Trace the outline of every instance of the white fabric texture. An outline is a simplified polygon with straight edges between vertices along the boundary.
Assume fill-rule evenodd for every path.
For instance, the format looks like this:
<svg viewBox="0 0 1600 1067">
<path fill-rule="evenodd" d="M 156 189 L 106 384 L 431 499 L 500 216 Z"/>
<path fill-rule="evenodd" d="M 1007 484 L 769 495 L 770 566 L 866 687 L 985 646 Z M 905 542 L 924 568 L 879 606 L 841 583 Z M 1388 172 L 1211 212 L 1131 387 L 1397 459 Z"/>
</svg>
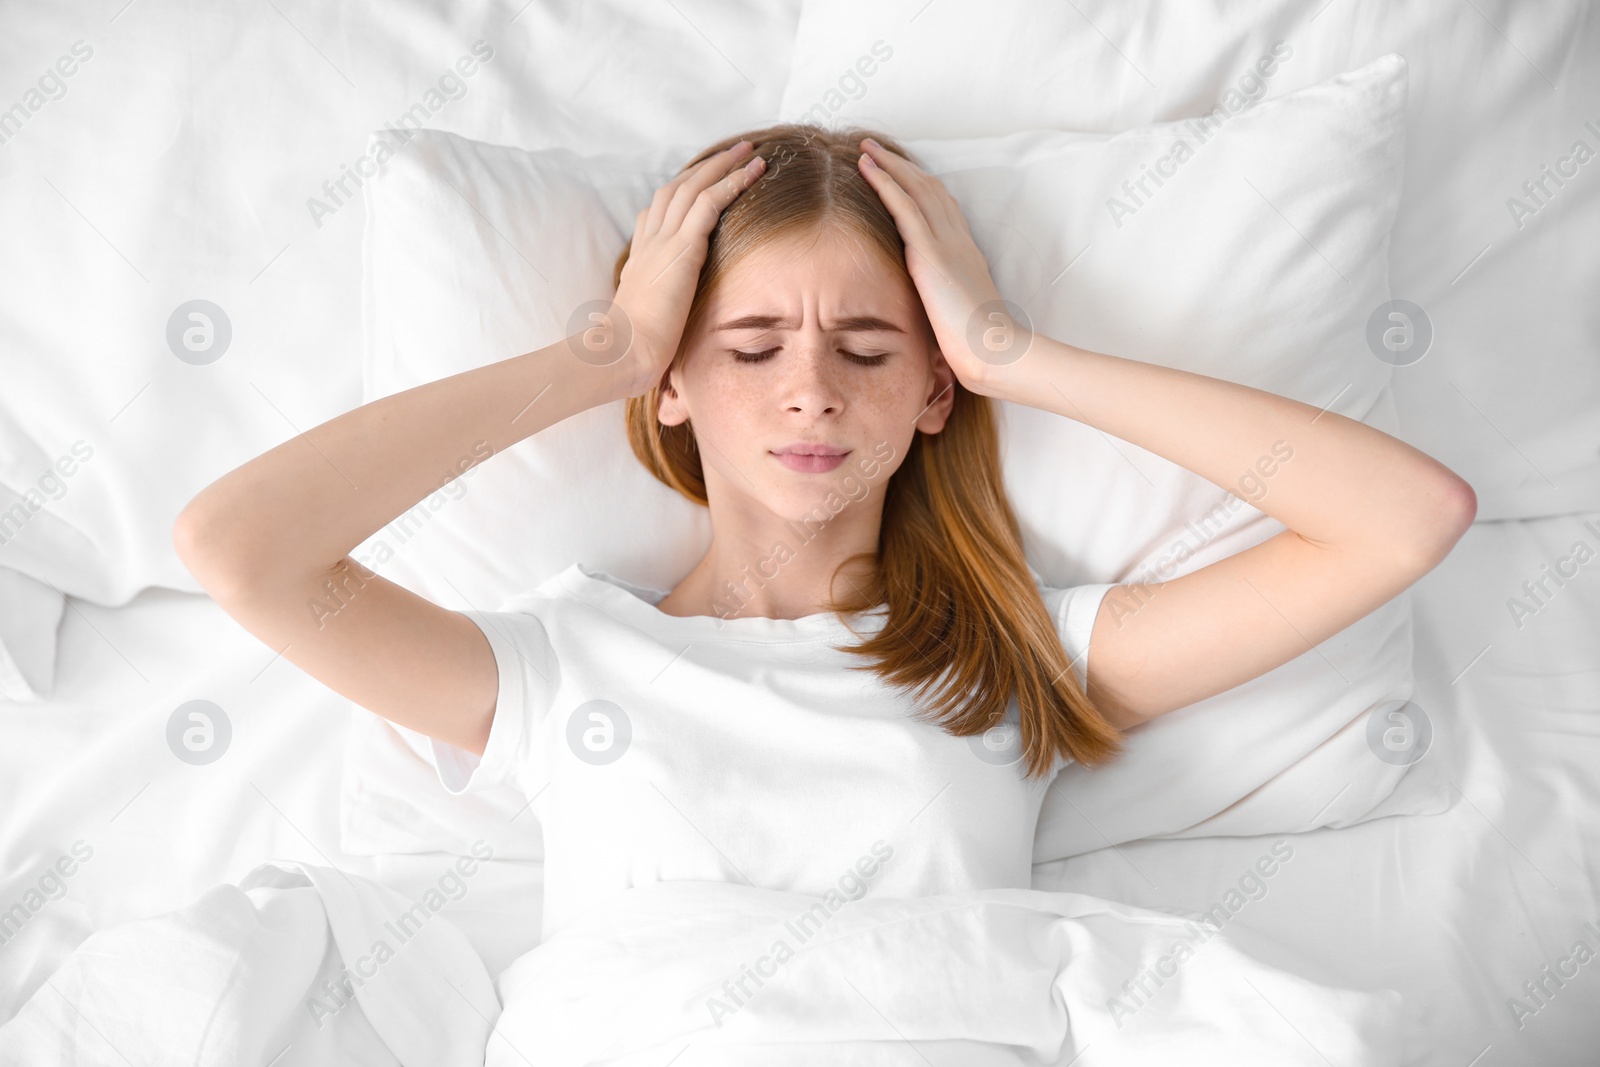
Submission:
<svg viewBox="0 0 1600 1067">
<path fill-rule="evenodd" d="M 902 898 L 871 891 L 892 881 L 901 856 L 878 841 L 814 894 L 787 892 L 714 880 L 650 882 L 607 896 L 516 959 L 493 980 L 465 937 L 426 899 L 414 902 L 375 881 L 325 866 L 286 861 L 261 864 L 236 884 L 217 885 L 183 909 L 99 930 L 78 946 L 36 995 L 0 1027 L 0 1063 L 47 1067 L 180 1062 L 201 1067 L 320 1067 L 356 1063 L 387 1067 L 638 1067 L 671 1059 L 688 1064 L 961 1064 L 965 1067 L 1133 1067 L 1178 1054 L 1188 1064 L 1395 1067 L 1404 1062 L 1399 993 L 1357 990 L 1313 981 L 1244 952 L 1226 917 L 1138 908 L 1073 892 L 991 889 Z"/>
<path fill-rule="evenodd" d="M 447 919 L 434 917 L 438 902 L 412 900 L 376 882 L 321 865 L 284 861 L 260 864 L 237 883 L 215 885 L 184 908 L 98 930 L 76 947 L 37 995 L 0 1027 L 0 1064 L 39 1067 L 172 1063 L 211 1067 L 272 1064 L 281 1067 L 359 1063 L 399 1067 L 477 1067 L 500 1007 L 489 973 L 472 945 Z"/>
<path fill-rule="evenodd" d="M 1259 961 L 1195 915 L 1158 913 L 1076 893 L 998 889 L 905 899 L 835 890 L 814 896 L 715 882 L 663 882 L 627 889 L 516 961 L 496 981 L 504 1007 L 491 1037 L 485 1067 L 538 1065 L 630 1067 L 676 1063 L 721 1067 L 758 1063 L 791 1067 L 821 1063 L 884 1067 L 1144 1067 L 1149 1064 L 1398 1067 L 1404 1060 L 1400 994 L 1390 989 L 1368 992 L 1321 985 Z M 890 878 L 899 854 L 862 867 Z"/>
<path fill-rule="evenodd" d="M 65 600 L 60 590 L 16 571 L 0 566 L 0 701 L 31 702 L 49 697 L 54 684 L 54 666 L 59 622 L 65 607 Z"/>
<path fill-rule="evenodd" d="M 1002 290 L 1025 306 L 1040 331 L 1073 344 L 1245 383 L 1396 432 L 1390 371 L 1359 342 L 1371 309 L 1389 298 L 1385 253 L 1400 189 L 1407 68 L 1394 54 L 1219 121 L 1175 177 L 1120 226 L 1107 220 L 1104 200 L 1180 138 L 1197 139 L 1191 123 L 1150 124 L 1113 135 L 1034 129 L 996 138 L 911 140 L 908 144 L 957 196 Z M 681 150 L 586 156 L 565 150 L 529 151 L 428 132 L 368 183 L 365 257 L 366 397 L 371 400 L 569 336 L 573 309 L 611 291 L 611 270 L 638 210 L 689 154 Z M 1364 736 L 1373 709 L 1412 694 L 1410 599 L 1402 594 L 1329 640 L 1266 675 L 1132 731 L 1125 755 L 1103 769 L 1067 768 L 1043 803 L 1034 857 L 1038 863 L 1149 836 L 1278 833 L 1444 807 L 1441 780 L 1373 757 Z M 535 588 L 576 559 L 652 588 L 673 585 L 710 544 L 706 513 L 649 476 L 626 445 L 620 401 L 572 416 L 468 471 L 356 548 L 357 560 L 454 610 L 491 610 L 516 592 Z M 1052 587 L 1173 578 L 1257 544 L 1284 528 L 1252 505 L 1272 484 L 1249 470 L 1225 487 L 1071 419 L 1022 405 L 1000 404 L 1005 481 L 1032 562 Z M 354 708 L 343 847 L 363 854 L 401 847 L 455 847 L 505 825 L 526 801 L 512 790 L 485 790 L 458 807 L 440 799 L 423 762 L 427 739 Z M 538 858 L 537 833 L 525 816 L 512 824 L 528 831 L 514 855 Z M 533 499 L 584 503 L 557 509 L 529 509 Z M 538 257 L 561 249 L 559 270 Z"/>
<path fill-rule="evenodd" d="M 511 783 L 528 800 L 544 831 L 545 932 L 560 927 L 620 890 L 655 880 L 729 881 L 802 893 L 823 893 L 878 839 L 896 854 L 872 892 L 907 897 L 989 888 L 1029 888 L 1034 828 L 1051 775 L 1025 780 L 1015 701 L 1002 722 L 984 734 L 960 737 L 913 717 L 914 703 L 869 671 L 849 669 L 866 661 L 834 648 L 856 639 L 831 613 L 797 618 L 670 616 L 654 607 L 669 591 L 641 588 L 577 564 L 495 613 L 467 611 L 486 636 L 496 658 L 501 689 L 483 757 L 431 739 L 441 784 L 452 794 Z M 1071 658 L 1084 663 L 1094 613 L 1110 585 L 1047 591 L 1073 625 L 1062 641 Z M 862 635 L 880 630 L 888 610 L 883 605 L 851 619 Z"/>
</svg>

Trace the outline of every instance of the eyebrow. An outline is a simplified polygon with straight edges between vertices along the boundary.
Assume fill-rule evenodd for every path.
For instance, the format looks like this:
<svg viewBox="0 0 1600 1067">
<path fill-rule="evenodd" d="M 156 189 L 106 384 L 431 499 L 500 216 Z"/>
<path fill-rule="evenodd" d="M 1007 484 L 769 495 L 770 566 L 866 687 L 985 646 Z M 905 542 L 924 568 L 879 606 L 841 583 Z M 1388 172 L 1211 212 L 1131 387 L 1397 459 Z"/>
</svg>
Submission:
<svg viewBox="0 0 1600 1067">
<path fill-rule="evenodd" d="M 885 332 L 906 333 L 904 329 L 893 323 L 871 315 L 859 315 L 840 319 L 823 327 L 829 332 Z M 755 329 L 794 329 L 793 323 L 789 320 L 774 315 L 752 314 L 730 320 L 717 326 L 716 331 Z"/>
</svg>

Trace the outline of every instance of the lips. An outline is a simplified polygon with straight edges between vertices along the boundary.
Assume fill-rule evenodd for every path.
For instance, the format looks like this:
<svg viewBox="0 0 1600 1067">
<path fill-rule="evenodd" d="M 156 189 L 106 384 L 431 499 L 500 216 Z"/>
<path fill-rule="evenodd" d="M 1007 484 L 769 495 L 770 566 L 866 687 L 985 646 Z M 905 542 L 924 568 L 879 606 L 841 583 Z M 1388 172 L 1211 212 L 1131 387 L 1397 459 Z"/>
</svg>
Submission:
<svg viewBox="0 0 1600 1067">
<path fill-rule="evenodd" d="M 832 470 L 841 465 L 850 450 L 821 445 L 795 445 L 772 453 L 786 468 L 803 473 L 824 473 Z"/>
<path fill-rule="evenodd" d="M 773 450 L 774 454 L 781 455 L 789 454 L 794 455 L 823 456 L 831 457 L 844 455 L 851 450 L 824 444 L 798 443 Z"/>
</svg>

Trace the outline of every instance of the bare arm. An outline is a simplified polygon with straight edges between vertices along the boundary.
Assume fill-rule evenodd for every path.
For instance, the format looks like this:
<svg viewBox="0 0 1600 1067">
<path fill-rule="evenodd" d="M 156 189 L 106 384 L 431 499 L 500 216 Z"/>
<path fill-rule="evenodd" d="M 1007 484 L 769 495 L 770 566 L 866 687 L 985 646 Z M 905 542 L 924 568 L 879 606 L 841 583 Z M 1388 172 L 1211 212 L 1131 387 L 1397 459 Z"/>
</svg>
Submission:
<svg viewBox="0 0 1600 1067">
<path fill-rule="evenodd" d="M 470 618 L 438 606 L 373 573 L 348 556 L 355 547 L 450 479 L 549 425 L 630 393 L 637 369 L 628 358 L 603 367 L 577 358 L 574 338 L 385 397 L 351 410 L 271 449 L 212 483 L 187 504 L 173 525 L 174 544 L 182 560 L 213 598 L 248 631 L 342 695 L 402 725 L 480 754 L 486 742 L 498 691 L 496 665 L 486 640 Z"/>
<path fill-rule="evenodd" d="M 1437 461 L 1380 430 L 1281 396 L 1212 377 L 1080 349 L 1009 324 L 1026 345 L 1020 358 L 1001 365 L 975 351 L 970 326 L 1000 300 L 986 259 L 974 241 L 959 204 L 941 181 L 895 151 L 863 139 L 858 168 L 892 214 L 907 247 L 907 263 L 944 357 L 964 385 L 980 393 L 1059 413 L 1159 455 L 1227 489 L 1266 482 L 1266 494 L 1250 501 L 1288 528 L 1261 544 L 1171 581 L 1125 584 L 1106 593 L 1090 635 L 1094 656 L 1085 685 L 1116 726 L 1125 728 L 1239 685 L 1293 659 L 1395 597 L 1441 561 L 1472 521 L 1477 505 L 1471 486 Z"/>
<path fill-rule="evenodd" d="M 337 692 L 397 723 L 479 755 L 486 748 L 498 701 L 498 668 L 485 636 L 465 614 L 441 608 L 364 568 L 347 554 L 434 489 L 491 456 L 576 413 L 616 399 L 639 396 L 658 382 L 677 351 L 713 229 L 725 207 L 759 176 L 761 167 L 747 160 L 754 146 L 743 141 L 683 168 L 638 214 L 626 264 L 606 313 L 591 316 L 588 330 L 543 348 L 379 399 L 324 423 L 232 471 L 198 494 L 177 517 L 172 536 L 180 558 L 217 602 L 254 635 Z M 339 605 L 332 615 L 313 606 L 331 599 Z"/>
<path fill-rule="evenodd" d="M 1265 494 L 1248 501 L 1289 528 L 1259 545 L 1172 580 L 1118 586 L 1103 601 L 1092 632 L 1091 695 L 1114 709 L 1113 722 L 1123 729 L 1237 686 L 1298 656 L 1397 596 L 1441 561 L 1472 522 L 1476 498 L 1469 484 L 1424 452 L 1358 421 L 1245 385 L 1154 364 L 1091 352 L 1036 334 L 1025 357 L 995 372 L 988 394 L 1056 412 L 1155 453 L 1241 496 L 1241 485 L 1265 484 Z"/>
</svg>

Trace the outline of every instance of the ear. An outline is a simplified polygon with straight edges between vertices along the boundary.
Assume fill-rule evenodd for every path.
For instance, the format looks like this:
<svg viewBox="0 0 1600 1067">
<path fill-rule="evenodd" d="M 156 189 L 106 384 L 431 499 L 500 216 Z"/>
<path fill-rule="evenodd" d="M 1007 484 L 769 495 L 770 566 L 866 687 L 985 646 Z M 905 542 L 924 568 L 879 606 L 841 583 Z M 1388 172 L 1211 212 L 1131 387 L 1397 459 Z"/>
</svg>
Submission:
<svg viewBox="0 0 1600 1067">
<path fill-rule="evenodd" d="M 688 413 L 681 400 L 676 379 L 677 371 L 675 367 L 670 369 L 663 381 L 659 394 L 658 421 L 664 426 L 675 426 L 688 421 Z"/>
<path fill-rule="evenodd" d="M 930 365 L 931 377 L 927 395 L 923 398 L 924 408 L 914 425 L 916 429 L 929 434 L 938 433 L 943 429 L 953 408 L 955 391 L 956 376 L 936 344 L 930 347 Z"/>
</svg>

